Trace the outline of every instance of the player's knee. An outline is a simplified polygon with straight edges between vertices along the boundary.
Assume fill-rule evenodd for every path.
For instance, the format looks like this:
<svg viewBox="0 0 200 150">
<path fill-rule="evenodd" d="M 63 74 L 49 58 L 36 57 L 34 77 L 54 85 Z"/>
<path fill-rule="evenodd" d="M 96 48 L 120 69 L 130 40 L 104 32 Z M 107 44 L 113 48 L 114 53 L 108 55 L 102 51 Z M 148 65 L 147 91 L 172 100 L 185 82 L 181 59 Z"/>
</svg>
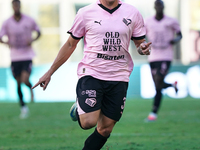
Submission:
<svg viewBox="0 0 200 150">
<path fill-rule="evenodd" d="M 81 120 L 81 125 L 82 129 L 86 130 L 89 129 L 90 129 L 96 126 L 96 122 L 92 120 L 88 119 L 83 119 L 85 120 Z"/>
<path fill-rule="evenodd" d="M 155 81 L 155 84 L 156 90 L 161 90 L 162 88 L 162 84 L 163 86 L 162 81 Z"/>
<path fill-rule="evenodd" d="M 162 86 L 160 85 L 156 85 L 156 90 L 162 90 Z"/>
<path fill-rule="evenodd" d="M 102 136 L 107 137 L 111 134 L 112 130 L 113 129 L 108 127 L 106 128 L 98 128 L 98 131 Z"/>
</svg>

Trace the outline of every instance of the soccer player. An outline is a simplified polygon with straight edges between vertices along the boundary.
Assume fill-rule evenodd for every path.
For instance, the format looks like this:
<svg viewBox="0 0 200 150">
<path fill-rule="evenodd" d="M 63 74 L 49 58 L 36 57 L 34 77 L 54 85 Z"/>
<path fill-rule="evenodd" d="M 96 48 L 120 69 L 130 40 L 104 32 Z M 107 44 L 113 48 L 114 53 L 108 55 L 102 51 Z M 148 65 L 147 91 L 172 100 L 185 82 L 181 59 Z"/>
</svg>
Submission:
<svg viewBox="0 0 200 150">
<path fill-rule="evenodd" d="M 182 36 L 179 24 L 177 20 L 173 18 L 166 16 L 163 11 L 164 9 L 164 4 L 162 0 L 156 0 L 155 5 L 156 15 L 149 18 L 145 19 L 145 25 L 147 29 L 147 37 L 152 43 L 152 50 L 151 55 L 148 56 L 148 60 L 150 64 L 152 76 L 154 81 L 156 90 L 156 94 L 154 98 L 152 112 L 150 112 L 149 116 L 148 114 L 147 121 L 155 121 L 157 118 L 157 114 L 160 107 L 162 96 L 162 89 L 164 89 L 170 87 L 174 87 L 176 93 L 178 92 L 177 85 L 177 81 L 173 84 L 166 83 L 165 84 L 164 79 L 170 67 L 171 62 L 173 58 L 173 45 L 180 41 L 182 37 Z"/>
<path fill-rule="evenodd" d="M 145 41 L 146 30 L 142 16 L 136 8 L 119 0 L 97 0 L 96 2 L 79 10 L 75 18 L 74 24 L 68 32 L 70 35 L 65 44 L 63 45 L 49 70 L 40 78 L 33 88 L 39 85 L 45 90 L 50 81 L 52 74 L 65 62 L 66 62 L 75 49 L 77 44 L 83 36 L 84 38 L 84 54 L 83 58 L 79 64 L 77 73 L 79 78 L 76 90 L 77 98 L 76 103 L 72 106 L 70 114 L 74 120 L 78 120 L 80 127 L 85 130 L 97 126 L 94 131 L 86 140 L 82 150 L 100 150 L 106 142 L 110 135 L 114 126 L 121 118 L 124 108 L 129 79 L 131 73 L 133 68 L 133 62 L 129 53 L 128 50 L 131 39 L 132 39 L 136 46 L 139 54 L 144 55 L 149 55 L 151 42 L 147 43 Z"/>
<path fill-rule="evenodd" d="M 30 89 L 31 95 L 31 102 L 34 99 L 33 92 L 31 88 L 32 86 L 29 80 L 30 75 L 32 67 L 32 58 L 33 58 L 35 54 L 31 46 L 32 42 L 36 40 L 41 36 L 40 31 L 38 26 L 34 20 L 28 16 L 24 14 L 21 13 L 20 8 L 21 5 L 19 0 L 13 0 L 12 3 L 12 7 L 14 11 L 14 15 L 7 19 L 3 24 L 0 33 L 0 42 L 8 45 L 10 49 L 11 62 L 11 66 L 12 72 L 14 77 L 17 82 L 17 90 L 20 102 L 21 110 L 20 118 L 24 119 L 28 117 L 29 110 L 25 103 L 23 99 L 23 95 L 21 87 L 22 82 L 23 83 Z M 37 35 L 35 38 L 32 38 L 32 31 L 36 31 Z M 3 40 L 4 35 L 8 37 L 8 41 Z"/>
</svg>

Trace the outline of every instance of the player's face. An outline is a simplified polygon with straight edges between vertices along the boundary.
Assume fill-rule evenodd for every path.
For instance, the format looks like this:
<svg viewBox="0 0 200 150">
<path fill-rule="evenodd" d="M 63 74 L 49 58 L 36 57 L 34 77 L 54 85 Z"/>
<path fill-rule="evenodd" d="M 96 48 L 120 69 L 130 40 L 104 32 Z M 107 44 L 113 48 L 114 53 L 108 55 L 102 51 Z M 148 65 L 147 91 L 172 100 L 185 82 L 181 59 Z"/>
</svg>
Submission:
<svg viewBox="0 0 200 150">
<path fill-rule="evenodd" d="M 110 3 L 114 2 L 118 2 L 118 0 L 105 0 L 105 1 Z"/>
<path fill-rule="evenodd" d="M 13 2 L 12 6 L 14 11 L 15 16 L 16 15 L 19 15 L 20 13 L 20 3 L 18 2 Z"/>
<path fill-rule="evenodd" d="M 163 13 L 164 7 L 164 3 L 161 1 L 157 1 L 159 2 L 155 2 L 155 7 L 154 7 L 157 13 Z"/>
<path fill-rule="evenodd" d="M 102 2 L 109 5 L 115 5 L 113 4 L 118 3 L 118 0 L 101 0 L 101 2 Z"/>
</svg>

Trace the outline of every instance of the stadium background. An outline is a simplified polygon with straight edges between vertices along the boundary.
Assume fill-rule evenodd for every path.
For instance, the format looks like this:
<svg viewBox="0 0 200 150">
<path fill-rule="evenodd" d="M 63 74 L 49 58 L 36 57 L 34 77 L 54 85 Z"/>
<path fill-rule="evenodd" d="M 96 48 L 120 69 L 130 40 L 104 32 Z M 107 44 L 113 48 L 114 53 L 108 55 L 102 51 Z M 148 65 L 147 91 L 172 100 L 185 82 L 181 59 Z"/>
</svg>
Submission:
<svg viewBox="0 0 200 150">
<path fill-rule="evenodd" d="M 180 22 L 183 38 L 179 44 L 174 47 L 174 61 L 170 70 L 170 71 L 165 80 L 172 81 L 178 80 L 180 90 L 177 96 L 172 89 L 169 88 L 164 91 L 166 97 L 179 99 L 189 97 L 196 99 L 200 99 L 200 37 L 200 0 L 164 0 L 165 4 L 165 11 L 166 15 L 177 18 Z M 33 0 L 35 1 L 27 0 L 21 0 L 22 4 L 22 11 L 34 18 L 41 28 L 42 36 L 33 46 L 37 55 L 34 59 L 34 66 L 31 78 L 32 83 L 36 83 L 41 76 L 45 73 L 52 63 L 59 49 L 69 36 L 66 32 L 69 30 L 72 24 L 76 13 L 79 8 L 97 0 Z M 76 70 L 78 62 L 82 58 L 83 42 L 80 42 L 77 48 L 68 62 L 63 65 L 52 77 L 52 81 L 46 91 L 44 92 L 39 88 L 34 89 L 36 102 L 75 101 L 75 91 L 77 79 Z M 128 93 L 128 99 L 137 99 L 142 98 L 149 99 L 153 97 L 155 93 L 147 61 L 147 57 L 138 55 L 132 42 L 130 49 L 135 65 L 134 71 L 131 75 Z M 0 44 L 0 101 L 17 102 L 16 84 L 11 74 L 9 50 L 6 46 Z M 149 5 L 145 5 L 147 0 L 126 0 L 124 1 L 131 4 L 139 9 L 144 18 L 154 15 L 154 11 L 153 6 L 154 0 L 148 0 L 148 1 Z M 11 1 L 0 0 L 0 26 L 2 25 L 3 21 L 12 15 Z M 24 86 L 23 89 L 26 93 L 25 98 L 28 103 L 30 97 L 28 89 Z"/>
</svg>

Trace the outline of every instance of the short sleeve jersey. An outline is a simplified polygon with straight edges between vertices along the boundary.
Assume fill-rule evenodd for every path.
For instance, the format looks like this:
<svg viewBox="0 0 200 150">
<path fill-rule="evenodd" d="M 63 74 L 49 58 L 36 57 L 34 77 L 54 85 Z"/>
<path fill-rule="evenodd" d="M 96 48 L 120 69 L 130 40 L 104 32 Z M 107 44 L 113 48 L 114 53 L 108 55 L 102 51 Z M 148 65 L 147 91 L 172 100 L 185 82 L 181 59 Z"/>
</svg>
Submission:
<svg viewBox="0 0 200 150">
<path fill-rule="evenodd" d="M 136 8 L 131 5 L 124 3 L 120 1 L 118 6 L 112 10 L 105 8 L 98 0 L 97 2 L 80 9 L 76 15 L 74 23 L 72 27 L 68 32 L 73 38 L 78 39 L 84 37 L 84 55 L 81 61 L 78 66 L 78 76 L 79 78 L 83 76 L 90 75 L 100 80 L 119 81 L 129 82 L 129 77 L 133 69 L 133 62 L 128 50 L 131 39 L 141 39 L 145 38 L 146 30 L 144 26 L 144 22 L 142 16 Z"/>
<path fill-rule="evenodd" d="M 0 33 L 0 37 L 3 37 L 5 34 L 8 38 L 8 41 L 10 45 L 10 49 L 11 61 L 18 61 L 31 60 L 35 55 L 35 54 L 31 46 L 27 45 L 28 41 L 32 40 L 32 31 L 39 31 L 39 28 L 35 21 L 31 18 L 30 17 L 23 14 L 22 13 L 22 17 L 20 21 L 18 23 L 14 18 L 14 16 L 11 17 L 4 22 L 1 29 Z"/>
<path fill-rule="evenodd" d="M 148 60 L 151 62 L 156 61 L 171 61 L 173 58 L 173 47 L 170 43 L 170 41 L 174 39 L 174 34 L 180 32 L 180 26 L 177 20 L 173 18 L 166 16 L 161 20 L 159 21 L 155 19 L 155 16 L 145 19 L 145 25 L 147 30 L 147 34 L 146 35 L 149 41 L 152 42 L 151 54 L 148 56 Z"/>
</svg>

